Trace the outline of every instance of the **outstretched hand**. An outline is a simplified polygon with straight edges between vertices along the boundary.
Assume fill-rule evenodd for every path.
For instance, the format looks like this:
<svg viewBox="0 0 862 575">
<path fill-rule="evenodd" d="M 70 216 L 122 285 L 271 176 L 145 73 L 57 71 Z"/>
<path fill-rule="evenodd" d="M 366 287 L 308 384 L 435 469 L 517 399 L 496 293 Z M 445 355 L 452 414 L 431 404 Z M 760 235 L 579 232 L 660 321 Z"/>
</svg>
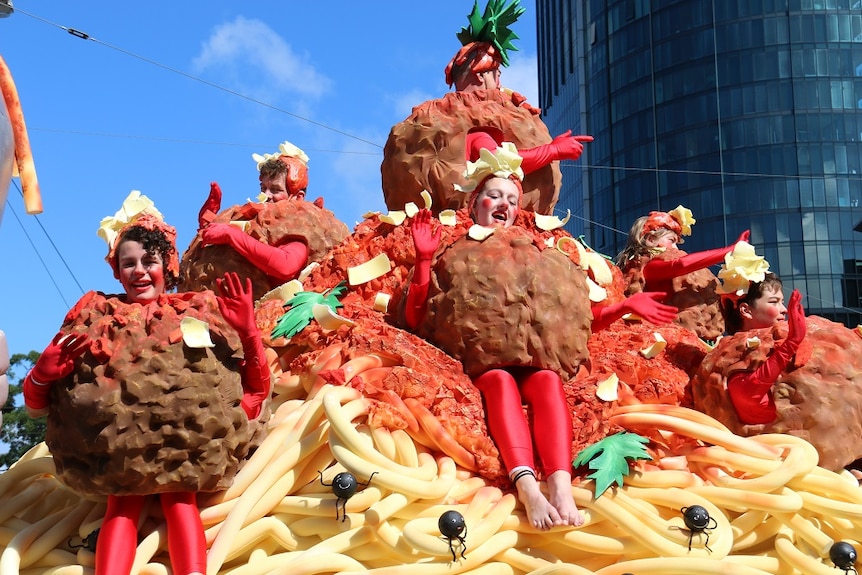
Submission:
<svg viewBox="0 0 862 575">
<path fill-rule="evenodd" d="M 201 231 L 201 240 L 204 245 L 223 244 L 232 244 L 231 239 L 233 235 L 244 233 L 234 226 L 227 224 L 219 223 L 217 224 L 210 224 Z"/>
<path fill-rule="evenodd" d="M 422 260 L 430 260 L 433 256 L 440 244 L 441 230 L 439 226 L 433 227 L 431 211 L 426 208 L 419 211 L 411 220 L 411 230 L 415 248 L 417 261 Z"/>
<path fill-rule="evenodd" d="M 663 292 L 638 292 L 628 297 L 625 301 L 625 307 L 633 313 L 650 322 L 659 325 L 669 323 L 675 319 L 679 308 L 662 303 L 662 300 L 666 298 L 667 294 Z"/>
<path fill-rule="evenodd" d="M 798 289 L 794 289 L 791 295 L 787 308 L 787 317 L 789 325 L 787 340 L 799 344 L 804 338 L 806 334 L 805 312 L 801 303 L 802 296 Z"/>
<path fill-rule="evenodd" d="M 259 331 L 255 321 L 252 294 L 252 283 L 250 278 L 246 278 L 244 283 L 235 272 L 227 272 L 224 277 L 217 280 L 218 293 L 217 298 L 218 305 L 222 315 L 229 324 L 236 329 L 242 339 L 259 336 Z"/>
<path fill-rule="evenodd" d="M 554 138 L 551 145 L 556 151 L 556 155 L 558 159 L 576 160 L 582 155 L 584 142 L 590 142 L 594 141 L 594 137 L 587 135 L 571 135 L 571 129 Z"/>
<path fill-rule="evenodd" d="M 74 369 L 76 360 L 87 350 L 90 340 L 86 334 L 77 335 L 58 333 L 42 353 L 31 371 L 31 377 L 36 381 L 43 384 L 48 384 L 68 376 Z"/>
</svg>

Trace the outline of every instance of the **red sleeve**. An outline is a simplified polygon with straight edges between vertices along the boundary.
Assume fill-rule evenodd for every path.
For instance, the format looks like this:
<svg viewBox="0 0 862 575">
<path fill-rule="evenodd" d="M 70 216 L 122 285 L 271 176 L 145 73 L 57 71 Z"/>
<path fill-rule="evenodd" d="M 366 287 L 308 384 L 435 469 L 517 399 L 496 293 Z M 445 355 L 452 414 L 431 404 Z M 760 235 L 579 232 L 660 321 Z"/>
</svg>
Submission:
<svg viewBox="0 0 862 575">
<path fill-rule="evenodd" d="M 422 283 L 412 283 L 409 285 L 405 308 L 405 322 L 409 330 L 415 330 L 424 318 L 427 308 L 427 301 L 429 286 L 430 282 L 426 281 Z"/>
<path fill-rule="evenodd" d="M 31 410 L 36 411 L 46 410 L 49 405 L 49 395 L 52 382 L 44 384 L 42 382 L 36 383 L 32 378 L 29 372 L 25 378 L 23 384 L 23 391 L 25 406 Z"/>
<path fill-rule="evenodd" d="M 309 255 L 309 251 L 307 245 L 301 241 L 292 241 L 277 247 L 278 253 L 271 255 L 267 262 L 268 269 L 264 271 L 269 275 L 275 277 L 281 281 L 287 281 L 296 277 L 299 273 L 307 264 Z"/>
<path fill-rule="evenodd" d="M 757 371 L 744 371 L 734 373 L 728 378 L 727 387 L 730 399 L 741 422 L 745 424 L 764 424 L 773 422 L 777 416 L 777 412 L 771 392 L 774 381 L 766 381 L 757 376 Z"/>
<path fill-rule="evenodd" d="M 271 373 L 267 364 L 261 339 L 257 336 L 243 339 L 243 347 L 244 359 L 241 371 L 241 377 L 243 392 L 241 406 L 250 420 L 258 417 L 263 403 L 270 393 L 271 389 Z"/>
<path fill-rule="evenodd" d="M 722 262 L 725 255 L 732 250 L 732 246 L 689 254 L 672 260 L 653 258 L 647 263 L 643 270 L 646 283 L 672 279 Z"/>
<path fill-rule="evenodd" d="M 596 306 L 592 307 L 593 320 L 591 324 L 591 332 L 594 333 L 605 329 L 615 321 L 620 318 L 626 313 L 625 308 L 625 301 L 607 306 Z"/>
</svg>

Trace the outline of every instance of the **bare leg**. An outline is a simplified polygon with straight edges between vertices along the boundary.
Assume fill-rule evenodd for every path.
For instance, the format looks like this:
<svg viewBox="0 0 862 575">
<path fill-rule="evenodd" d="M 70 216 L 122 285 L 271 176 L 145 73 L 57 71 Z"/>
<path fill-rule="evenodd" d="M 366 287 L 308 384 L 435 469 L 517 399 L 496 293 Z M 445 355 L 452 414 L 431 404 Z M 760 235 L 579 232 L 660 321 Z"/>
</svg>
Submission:
<svg viewBox="0 0 862 575">
<path fill-rule="evenodd" d="M 519 501 L 524 505 L 527 515 L 528 522 L 537 529 L 542 530 L 548 530 L 557 525 L 561 525 L 561 517 L 557 510 L 548 500 L 541 491 L 537 479 L 532 475 L 527 474 L 519 478 L 515 484 L 518 494 Z"/>
<path fill-rule="evenodd" d="M 551 474 L 547 479 L 550 503 L 557 511 L 561 519 L 561 525 L 566 525 L 579 526 L 584 524 L 584 516 L 578 509 L 574 500 L 571 487 L 571 474 L 563 470 L 559 470 Z"/>
</svg>

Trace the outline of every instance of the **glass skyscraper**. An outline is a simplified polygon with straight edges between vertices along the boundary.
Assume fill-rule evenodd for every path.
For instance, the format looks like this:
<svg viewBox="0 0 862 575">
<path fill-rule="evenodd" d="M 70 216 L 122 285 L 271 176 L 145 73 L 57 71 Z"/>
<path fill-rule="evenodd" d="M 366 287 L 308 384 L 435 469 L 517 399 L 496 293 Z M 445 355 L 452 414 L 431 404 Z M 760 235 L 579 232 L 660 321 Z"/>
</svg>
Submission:
<svg viewBox="0 0 862 575">
<path fill-rule="evenodd" d="M 862 63 L 862 0 L 537 0 L 540 106 L 553 136 L 568 129 L 596 137 L 578 162 L 562 162 L 563 185 L 557 210 L 574 212 L 569 227 L 597 250 L 613 257 L 621 250 L 633 221 L 652 210 L 668 211 L 681 204 L 692 210 L 697 222 L 682 248 L 690 252 L 732 244 L 743 230 L 751 229 L 751 242 L 784 282 L 786 295 L 795 287 L 803 293 L 807 313 L 824 316 L 852 327 L 862 322 Z"/>
</svg>

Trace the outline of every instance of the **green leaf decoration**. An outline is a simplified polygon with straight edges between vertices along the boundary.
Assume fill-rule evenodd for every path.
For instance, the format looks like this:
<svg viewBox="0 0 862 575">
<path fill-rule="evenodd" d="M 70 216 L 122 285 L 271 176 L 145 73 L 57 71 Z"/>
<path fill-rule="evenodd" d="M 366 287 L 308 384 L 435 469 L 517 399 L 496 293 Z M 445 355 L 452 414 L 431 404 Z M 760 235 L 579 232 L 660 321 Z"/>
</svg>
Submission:
<svg viewBox="0 0 862 575">
<path fill-rule="evenodd" d="M 629 474 L 629 459 L 652 459 L 644 445 L 650 441 L 643 436 L 627 432 L 621 432 L 607 437 L 581 451 L 572 463 L 576 467 L 580 467 L 589 463 L 589 468 L 596 471 L 586 477 L 596 480 L 595 495 L 597 499 L 615 482 L 621 487 L 623 483 L 623 477 Z"/>
<path fill-rule="evenodd" d="M 474 6 L 468 17 L 469 26 L 463 28 L 456 35 L 463 46 L 475 42 L 484 42 L 491 43 L 500 53 L 502 65 L 509 66 L 508 50 L 518 51 L 512 42 L 520 37 L 509 28 L 526 10 L 519 4 L 520 0 L 514 0 L 507 5 L 508 0 L 489 0 L 483 13 L 479 13 L 478 0 L 474 0 Z"/>
<path fill-rule="evenodd" d="M 314 304 L 321 304 L 326 305 L 334 311 L 344 305 L 338 299 L 346 289 L 346 282 L 342 281 L 333 288 L 322 293 L 301 291 L 296 293 L 284 306 L 289 308 L 279 319 L 271 334 L 272 339 L 281 337 L 290 338 L 309 325 L 314 316 L 312 311 Z"/>
</svg>

